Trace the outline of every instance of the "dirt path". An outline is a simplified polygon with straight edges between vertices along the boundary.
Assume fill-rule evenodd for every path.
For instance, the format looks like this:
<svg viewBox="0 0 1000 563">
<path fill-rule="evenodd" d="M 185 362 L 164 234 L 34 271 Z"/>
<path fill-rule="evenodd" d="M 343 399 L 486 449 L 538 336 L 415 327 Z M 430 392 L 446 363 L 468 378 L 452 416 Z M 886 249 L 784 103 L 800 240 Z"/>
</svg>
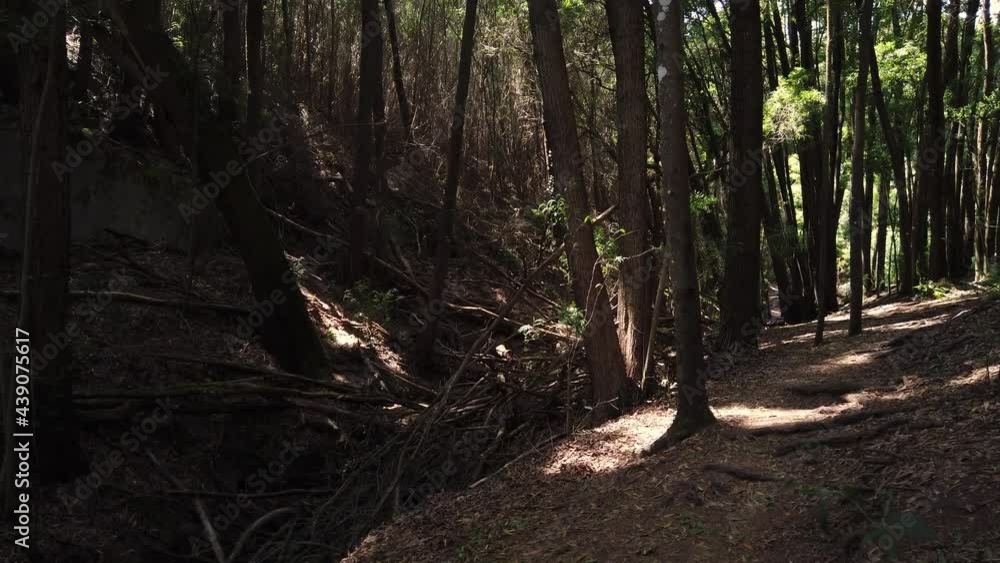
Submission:
<svg viewBox="0 0 1000 563">
<path fill-rule="evenodd" d="M 670 426 L 672 411 L 655 404 L 527 458 L 470 492 L 438 496 L 427 506 L 372 534 L 347 561 L 881 561 L 984 561 L 1000 559 L 1000 528 L 995 524 L 1000 498 L 1000 389 L 989 369 L 999 375 L 1000 308 L 964 293 L 936 302 L 877 305 L 866 311 L 864 336 L 847 339 L 845 315 L 831 317 L 826 346 L 812 346 L 813 324 L 766 330 L 760 351 L 710 386 L 714 409 L 722 424 L 652 458 L 639 458 L 639 452 Z M 819 422 L 812 431 L 767 435 L 803 422 Z"/>
</svg>

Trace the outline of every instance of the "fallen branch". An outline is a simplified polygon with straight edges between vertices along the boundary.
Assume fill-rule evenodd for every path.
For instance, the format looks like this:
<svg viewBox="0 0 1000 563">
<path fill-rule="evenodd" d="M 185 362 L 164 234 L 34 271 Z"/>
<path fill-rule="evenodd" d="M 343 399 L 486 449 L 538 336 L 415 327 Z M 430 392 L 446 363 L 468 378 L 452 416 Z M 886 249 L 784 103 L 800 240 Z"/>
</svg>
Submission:
<svg viewBox="0 0 1000 563">
<path fill-rule="evenodd" d="M 74 290 L 69 292 L 70 296 L 77 299 L 86 298 L 103 298 L 110 297 L 110 301 L 119 301 L 130 302 L 157 307 L 188 308 L 202 309 L 225 313 L 241 315 L 251 313 L 251 308 L 223 303 L 177 299 L 162 299 L 134 293 L 117 291 L 104 291 Z M 0 297 L 11 299 L 16 299 L 20 297 L 20 292 L 16 290 L 5 289 L 0 291 Z"/>
<path fill-rule="evenodd" d="M 759 473 L 751 469 L 723 464 L 707 464 L 702 468 L 706 471 L 723 473 L 739 479 L 755 482 L 773 482 L 784 481 L 785 479 L 775 475 Z"/>
</svg>

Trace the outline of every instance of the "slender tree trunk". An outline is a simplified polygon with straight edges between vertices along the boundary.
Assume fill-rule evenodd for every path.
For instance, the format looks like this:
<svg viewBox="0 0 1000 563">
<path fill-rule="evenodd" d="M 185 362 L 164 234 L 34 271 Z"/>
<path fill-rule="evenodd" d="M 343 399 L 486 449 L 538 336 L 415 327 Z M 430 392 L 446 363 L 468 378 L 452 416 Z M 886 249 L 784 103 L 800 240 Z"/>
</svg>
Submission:
<svg viewBox="0 0 1000 563">
<path fill-rule="evenodd" d="M 787 251 L 787 243 L 784 236 L 777 200 L 776 180 L 771 158 L 764 163 L 768 174 L 767 188 L 761 191 L 765 204 L 762 216 L 772 267 L 779 295 L 780 311 L 783 319 L 790 324 L 797 321 L 798 306 L 801 299 L 800 295 L 794 295 L 788 265 L 786 261 Z"/>
<path fill-rule="evenodd" d="M 263 52 L 262 48 L 264 28 L 263 23 L 263 6 L 264 0 L 247 0 L 246 18 L 247 68 L 248 95 L 247 100 L 245 135 L 249 137 L 257 135 L 262 126 L 262 114 L 265 76 Z M 274 195 L 261 184 L 261 162 L 254 162 L 250 164 L 249 172 L 253 186 L 264 202 L 270 202 Z"/>
<path fill-rule="evenodd" d="M 889 214 L 889 184 L 885 177 L 880 174 L 878 180 L 878 202 L 877 227 L 875 243 L 875 265 L 874 269 L 875 291 L 880 292 L 886 288 L 886 278 L 885 274 L 887 229 Z"/>
<path fill-rule="evenodd" d="M 400 117 L 407 141 L 412 143 L 413 139 L 411 127 L 412 123 L 411 111 L 405 89 L 399 45 L 399 38 L 396 23 L 396 18 L 393 0 L 384 0 L 384 5 L 393 66 L 393 78 L 395 90 L 399 106 Z"/>
<path fill-rule="evenodd" d="M 284 71 L 283 74 L 285 91 L 289 94 L 292 94 L 293 82 L 292 78 L 293 66 L 294 40 L 294 23 L 289 4 L 291 0 L 280 0 L 280 4 L 282 17 L 282 27 L 284 43 L 283 50 Z"/>
<path fill-rule="evenodd" d="M 54 168 L 53 163 L 63 162 L 67 138 L 68 69 L 65 33 L 66 9 L 60 6 L 39 29 L 35 41 L 17 47 L 20 116 L 19 127 L 22 146 L 21 168 L 24 198 L 23 249 L 20 276 L 20 305 L 17 327 L 31 335 L 29 366 L 30 371 L 32 428 L 20 429 L 5 427 L 5 444 L 13 432 L 34 432 L 33 467 L 39 471 L 30 477 L 32 490 L 41 483 L 65 482 L 86 470 L 79 443 L 79 427 L 73 407 L 72 337 L 79 328 L 74 322 L 67 323 L 70 231 L 70 177 Z M 15 22 L 35 14 L 39 9 L 35 2 L 13 1 L 7 4 Z M 9 447 L 4 451 L 9 457 L 5 469 L 14 469 L 13 448 Z M 15 479 L 12 474 L 3 474 L 4 484 Z M 8 506 L 15 500 L 7 497 Z M 60 344 L 59 335 L 66 341 Z"/>
<path fill-rule="evenodd" d="M 312 0 L 304 0 L 304 31 L 303 35 L 304 43 L 304 59 L 306 89 L 304 100 L 307 103 L 311 103 L 313 91 L 313 67 L 314 43 L 312 15 Z"/>
<path fill-rule="evenodd" d="M 879 117 L 892 171 L 893 180 L 897 193 L 897 209 L 899 216 L 899 233 L 901 253 L 900 266 L 898 273 L 900 293 L 905 296 L 911 295 L 913 290 L 914 276 L 913 248 L 911 238 L 912 228 L 911 209 L 907 191 L 906 168 L 902 139 L 887 110 L 879 72 L 878 62 L 873 45 L 868 45 L 869 53 L 873 100 Z"/>
<path fill-rule="evenodd" d="M 567 223 L 570 239 L 568 257 L 575 300 L 588 322 L 583 334 L 587 360 L 591 371 L 595 419 L 600 420 L 613 415 L 626 403 L 631 402 L 633 391 L 628 389 L 623 357 L 615 330 L 610 302 L 594 241 L 592 224 L 586 220 L 590 210 L 581 163 L 582 155 L 574 117 L 574 108 L 563 46 L 563 36 L 555 0 L 528 0 L 529 16 L 549 141 L 556 192 L 567 199 Z"/>
<path fill-rule="evenodd" d="M 922 140 L 922 147 L 920 153 L 920 191 L 927 196 L 927 207 L 930 213 L 930 251 L 928 271 L 931 280 L 942 279 L 947 273 L 946 240 L 944 207 L 946 202 L 943 196 L 942 181 L 943 177 L 945 140 L 944 121 L 944 82 L 941 57 L 941 0 L 927 0 L 927 71 L 928 105 L 927 124 Z"/>
<path fill-rule="evenodd" d="M 239 121 L 239 102 L 243 89 L 243 66 L 241 58 L 243 37 L 241 33 L 239 1 L 235 6 L 226 5 L 219 9 L 222 13 L 222 22 L 223 40 L 222 49 L 223 79 L 219 99 L 219 116 L 222 121 L 228 123 Z"/>
<path fill-rule="evenodd" d="M 378 0 L 361 0 L 361 23 L 362 43 L 359 66 L 361 72 L 355 132 L 355 159 L 353 189 L 351 200 L 352 209 L 350 222 L 348 278 L 349 282 L 356 282 L 365 276 L 368 270 L 368 261 L 366 256 L 371 244 L 370 222 L 372 214 L 368 200 L 376 185 L 378 172 L 377 168 L 379 149 L 377 125 L 378 116 L 384 115 L 384 101 L 382 91 L 383 39 Z"/>
<path fill-rule="evenodd" d="M 984 116 L 979 120 L 976 139 L 976 176 L 978 199 L 976 218 L 976 280 L 984 280 L 989 274 L 988 232 L 990 203 L 989 184 L 989 149 L 988 145 L 990 130 L 995 127 L 995 121 Z M 991 16 L 991 0 L 983 0 L 982 12 L 983 30 L 983 64 L 984 68 L 983 87 L 983 98 L 986 99 L 993 93 L 996 70 L 996 53 L 994 49 Z"/>
<path fill-rule="evenodd" d="M 655 278 L 653 272 L 652 256 L 646 252 L 650 247 L 649 206 L 646 195 L 646 175 L 648 124 L 645 73 L 645 42 L 642 6 L 633 2 L 608 2 L 606 6 L 616 68 L 616 91 L 618 126 L 619 200 L 619 216 L 626 234 L 618 240 L 624 259 L 619 268 L 621 273 L 621 293 L 619 302 L 618 329 L 627 375 L 636 384 L 641 383 L 646 341 L 651 319 Z"/>
<path fill-rule="evenodd" d="M 93 32 L 91 26 L 90 20 L 85 17 L 80 17 L 80 42 L 77 63 L 74 75 L 74 84 L 72 98 L 76 101 L 84 101 L 90 88 L 92 74 L 93 72 Z"/>
<path fill-rule="evenodd" d="M 823 138 L 824 146 L 821 152 L 821 178 L 817 200 L 817 243 L 819 247 L 816 285 L 817 291 L 818 314 L 815 341 L 817 345 L 822 344 L 826 313 L 837 308 L 835 255 L 836 219 L 833 212 L 834 196 L 834 173 L 837 168 L 836 158 L 840 135 L 838 116 L 838 98 L 842 59 L 842 17 L 839 2 L 827 2 L 827 67 L 826 100 L 823 119 Z"/>
<path fill-rule="evenodd" d="M 854 133 L 851 168 L 850 237 L 850 283 L 851 287 L 850 308 L 849 335 L 859 335 L 862 330 L 862 309 L 864 292 L 863 279 L 865 272 L 863 241 L 864 222 L 863 212 L 865 193 L 865 153 L 867 84 L 869 69 L 868 55 L 870 51 L 867 46 L 872 40 L 871 35 L 873 0 L 862 0 L 859 27 L 859 70 L 854 99 Z"/>
<path fill-rule="evenodd" d="M 761 322 L 760 299 L 760 236 L 761 222 L 763 146 L 763 77 L 761 43 L 760 0 L 749 0 L 731 4 L 731 25 L 733 41 L 732 58 L 732 108 L 733 150 L 731 157 L 727 217 L 728 221 L 725 271 L 720 301 L 721 317 L 719 345 L 725 347 L 750 345 L 755 347 Z"/>
<path fill-rule="evenodd" d="M 472 67 L 477 15 L 478 0 L 466 0 L 466 9 L 461 46 L 458 74 L 458 79 L 451 128 L 451 136 L 448 149 L 447 176 L 443 203 L 439 219 L 434 262 L 434 271 L 428 301 L 429 319 L 422 333 L 418 348 L 421 355 L 420 364 L 426 368 L 432 364 L 438 321 L 438 316 L 433 312 L 445 309 L 434 305 L 443 300 L 449 260 L 451 252 L 459 186 L 462 170 L 462 158 L 464 126 L 468 109 L 467 104 Z M 387 13 L 392 4 L 387 1 Z"/>
<path fill-rule="evenodd" d="M 862 239 L 864 290 L 866 294 L 872 292 L 874 287 L 874 273 L 872 249 L 872 244 L 874 209 L 875 172 L 871 163 L 866 163 L 865 178 L 865 189 L 861 222 L 862 228 Z M 869 129 L 873 127 L 873 123 L 868 124 Z M 868 112 L 871 117 L 873 112 Z"/>
<path fill-rule="evenodd" d="M 664 173 L 662 190 L 667 218 L 665 230 L 667 234 L 674 307 L 678 383 L 677 414 L 666 434 L 649 447 L 648 452 L 654 452 L 678 442 L 715 421 L 714 416 L 709 408 L 703 352 L 700 302 L 694 232 L 691 216 L 686 144 L 684 138 L 686 115 L 684 104 L 682 7 L 680 1 L 657 4 L 656 51 L 661 137 L 660 155 Z"/>
</svg>

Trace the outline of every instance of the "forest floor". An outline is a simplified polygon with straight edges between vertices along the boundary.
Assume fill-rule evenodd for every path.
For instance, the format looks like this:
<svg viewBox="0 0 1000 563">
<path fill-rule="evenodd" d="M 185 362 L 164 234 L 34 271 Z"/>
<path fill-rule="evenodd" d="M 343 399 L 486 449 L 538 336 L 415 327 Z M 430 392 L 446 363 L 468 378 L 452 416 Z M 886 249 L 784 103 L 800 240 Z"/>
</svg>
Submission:
<svg viewBox="0 0 1000 563">
<path fill-rule="evenodd" d="M 674 412 L 665 404 L 654 404 L 526 456 L 468 491 L 438 495 L 421 508 L 372 533 L 345 561 L 812 561 L 1000 561 L 1000 527 L 996 525 L 1000 503 L 1000 302 L 966 291 L 955 291 L 938 301 L 870 302 L 863 336 L 848 338 L 846 312 L 829 318 L 826 345 L 813 346 L 814 324 L 773 327 L 763 332 L 761 348 L 708 387 L 719 425 L 655 456 L 642 457 L 640 452 L 668 428 Z"/>
</svg>

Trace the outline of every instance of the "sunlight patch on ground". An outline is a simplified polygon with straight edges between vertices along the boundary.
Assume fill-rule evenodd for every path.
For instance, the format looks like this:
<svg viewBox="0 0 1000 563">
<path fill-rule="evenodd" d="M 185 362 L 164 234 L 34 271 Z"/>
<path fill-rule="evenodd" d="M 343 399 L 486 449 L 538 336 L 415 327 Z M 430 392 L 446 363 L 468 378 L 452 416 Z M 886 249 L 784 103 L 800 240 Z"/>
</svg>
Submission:
<svg viewBox="0 0 1000 563">
<path fill-rule="evenodd" d="M 1000 365 L 996 365 L 975 369 L 970 373 L 962 377 L 951 380 L 946 384 L 949 386 L 958 387 L 1000 380 Z"/>
<path fill-rule="evenodd" d="M 791 409 L 762 407 L 739 404 L 713 409 L 717 417 L 729 423 L 748 429 L 787 424 L 792 424 L 805 421 L 818 420 L 826 416 L 815 409 Z M 825 407 L 829 409 L 833 407 Z"/>
<path fill-rule="evenodd" d="M 542 469 L 543 474 L 552 475 L 562 473 L 568 470 L 581 470 L 586 472 L 601 473 L 612 471 L 638 459 L 642 449 L 652 443 L 664 433 L 673 421 L 674 411 L 660 407 L 653 407 L 620 418 L 596 428 L 579 433 L 575 438 L 559 446 L 553 453 L 549 461 Z"/>
</svg>

